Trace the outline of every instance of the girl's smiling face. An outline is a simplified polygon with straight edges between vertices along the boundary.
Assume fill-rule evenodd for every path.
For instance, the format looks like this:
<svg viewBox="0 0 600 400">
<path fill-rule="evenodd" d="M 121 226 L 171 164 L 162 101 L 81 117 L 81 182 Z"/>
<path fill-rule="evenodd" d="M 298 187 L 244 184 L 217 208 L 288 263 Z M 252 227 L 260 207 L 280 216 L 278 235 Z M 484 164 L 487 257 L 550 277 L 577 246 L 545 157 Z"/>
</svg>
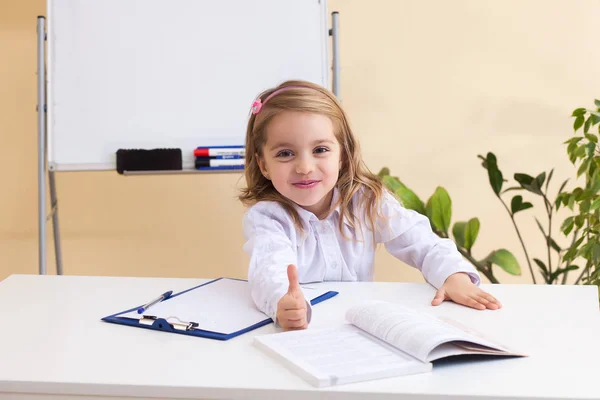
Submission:
<svg viewBox="0 0 600 400">
<path fill-rule="evenodd" d="M 272 119 L 266 128 L 267 140 L 258 159 L 259 166 L 264 176 L 271 181 L 276 190 L 282 195 L 320 218 L 328 213 L 334 188 L 337 182 L 341 165 L 341 155 L 339 142 L 335 136 L 332 121 L 326 116 L 314 113 L 289 111 L 283 111 Z"/>
</svg>

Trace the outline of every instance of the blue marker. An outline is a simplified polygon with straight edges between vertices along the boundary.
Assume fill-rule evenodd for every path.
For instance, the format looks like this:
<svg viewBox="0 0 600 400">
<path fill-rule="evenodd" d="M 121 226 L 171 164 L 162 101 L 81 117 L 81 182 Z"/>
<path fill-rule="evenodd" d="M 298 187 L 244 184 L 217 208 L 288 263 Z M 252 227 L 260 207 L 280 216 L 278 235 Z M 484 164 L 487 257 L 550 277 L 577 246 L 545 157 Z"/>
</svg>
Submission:
<svg viewBox="0 0 600 400">
<path fill-rule="evenodd" d="M 141 314 L 149 308 L 154 305 L 168 298 L 172 295 L 172 291 L 168 291 L 163 294 L 157 298 L 151 301 L 143 306 L 139 308 L 138 309 L 136 313 Z"/>
</svg>

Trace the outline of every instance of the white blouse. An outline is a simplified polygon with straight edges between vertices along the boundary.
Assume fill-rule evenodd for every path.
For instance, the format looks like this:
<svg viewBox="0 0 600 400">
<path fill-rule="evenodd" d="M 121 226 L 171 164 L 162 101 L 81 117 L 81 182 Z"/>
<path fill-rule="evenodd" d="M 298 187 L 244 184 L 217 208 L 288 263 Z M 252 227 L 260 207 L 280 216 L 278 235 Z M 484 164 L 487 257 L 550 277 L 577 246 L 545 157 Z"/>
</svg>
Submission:
<svg viewBox="0 0 600 400">
<path fill-rule="evenodd" d="M 373 277 L 376 244 L 383 243 L 388 252 L 405 263 L 419 269 L 427 281 L 438 290 L 450 275 L 459 272 L 466 272 L 477 286 L 481 279 L 475 268 L 463 258 L 451 240 L 439 238 L 432 230 L 428 218 L 414 211 L 404 208 L 386 189 L 379 209 L 381 217 L 376 223 L 375 241 L 365 222 L 365 213 L 355 209 L 355 213 L 363 223 L 364 237 L 345 223 L 344 228 L 346 236 L 354 240 L 345 239 L 339 231 L 339 208 L 331 212 L 326 219 L 320 220 L 311 212 L 296 205 L 305 233 L 298 231 L 291 217 L 279 203 L 272 201 L 262 201 L 250 207 L 243 217 L 243 232 L 246 240 L 243 249 L 250 257 L 248 276 L 252 297 L 257 307 L 275 321 L 278 302 L 288 289 L 287 266 L 292 263 L 297 267 L 299 282 L 304 283 L 327 281 L 371 281 Z M 334 188 L 333 205 L 339 195 Z M 309 303 L 309 321 L 311 312 Z"/>
</svg>

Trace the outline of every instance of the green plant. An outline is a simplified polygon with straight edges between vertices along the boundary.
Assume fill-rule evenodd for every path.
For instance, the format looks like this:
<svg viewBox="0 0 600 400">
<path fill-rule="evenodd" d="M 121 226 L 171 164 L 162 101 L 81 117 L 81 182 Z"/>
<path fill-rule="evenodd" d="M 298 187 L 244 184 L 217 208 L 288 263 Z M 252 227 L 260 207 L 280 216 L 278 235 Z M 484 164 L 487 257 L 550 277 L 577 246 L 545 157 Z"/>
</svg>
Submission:
<svg viewBox="0 0 600 400">
<path fill-rule="evenodd" d="M 531 275 L 533 283 L 537 282 L 531 260 L 536 264 L 546 284 L 565 283 L 569 272 L 578 269 L 578 266 L 571 264 L 571 259 L 565 256 L 569 255 L 569 248 L 562 249 L 552 236 L 553 230 L 554 204 L 562 197 L 561 193 L 568 180 L 563 181 L 553 202 L 548 197 L 549 186 L 553 175 L 553 168 L 547 175 L 544 171 L 535 177 L 522 173 L 514 173 L 514 179 L 519 185 L 502 190 L 503 185 L 506 181 L 498 165 L 496 156 L 490 152 L 486 157 L 478 156 L 482 161 L 482 166 L 487 170 L 490 186 L 508 214 L 510 218 L 522 247 Z M 546 247 L 546 263 L 539 258 L 530 258 L 526 245 L 518 226 L 515 215 L 522 211 L 533 208 L 533 203 L 524 201 L 522 195 L 516 195 L 511 198 L 510 208 L 502 196 L 511 191 L 526 191 L 540 198 L 544 207 L 547 220 L 547 232 L 539 220 L 535 218 L 536 223 L 542 233 Z M 554 268 L 552 253 L 556 252 L 556 263 Z M 573 235 L 572 246 L 577 236 L 577 230 Z"/>
<path fill-rule="evenodd" d="M 598 143 L 600 132 L 600 100 L 596 100 L 594 109 L 578 108 L 571 113 L 574 120 L 574 136 L 566 141 L 568 157 L 575 167 L 578 163 L 577 178 L 583 177 L 583 184 L 568 192 L 561 193 L 555 201 L 556 211 L 561 207 L 567 207 L 573 212 L 577 206 L 577 212 L 573 215 L 566 218 L 561 227 L 562 232 L 567 235 L 572 231 L 581 231 L 581 236 L 574 241 L 564 256 L 565 263 L 570 263 L 577 259 L 583 259 L 585 265 L 574 283 L 580 283 L 600 285 L 600 194 L 600 154 Z M 598 127 L 598 134 L 591 133 L 596 124 Z M 577 135 L 577 131 L 582 128 L 583 135 Z"/>
<path fill-rule="evenodd" d="M 452 203 L 448 192 L 442 187 L 438 187 L 425 204 L 414 192 L 401 182 L 399 178 L 391 175 L 388 168 L 383 168 L 378 174 L 385 186 L 395 193 L 405 207 L 420 213 L 428 217 L 433 231 L 440 237 L 449 239 L 449 231 L 451 226 L 452 212 Z M 478 260 L 474 257 L 472 250 L 479 233 L 480 223 L 479 218 L 472 218 L 467 221 L 456 222 L 452 228 L 452 234 L 458 250 L 473 266 L 493 283 L 499 283 L 494 274 L 493 265 L 498 266 L 512 275 L 521 275 L 521 269 L 515 257 L 507 249 L 500 249 L 490 252 L 485 258 Z"/>
<path fill-rule="evenodd" d="M 576 176 L 583 184 L 570 191 L 563 191 L 568 181 L 563 181 L 553 201 L 549 196 L 549 187 L 554 170 L 543 172 L 534 177 L 523 173 L 514 173 L 514 180 L 519 184 L 503 190 L 505 180 L 499 167 L 496 156 L 490 152 L 485 156 L 478 156 L 482 161 L 482 166 L 487 170 L 490 186 L 508 214 L 521 244 L 533 282 L 537 284 L 532 262 L 537 266 L 546 284 L 566 283 L 570 272 L 580 270 L 577 262 L 583 261 L 585 265 L 574 280 L 575 284 L 591 284 L 600 286 L 600 100 L 596 99 L 594 109 L 577 108 L 572 113 L 575 136 L 565 141 L 570 161 L 578 168 Z M 438 187 L 426 203 L 396 177 L 390 175 L 389 168 L 384 168 L 378 173 L 385 185 L 398 196 L 406 208 L 414 210 L 428 217 L 434 232 L 442 238 L 449 238 L 452 213 L 452 203 L 449 195 L 443 187 Z M 479 232 L 480 223 L 477 217 L 465 222 L 456 222 L 452 228 L 452 233 L 459 252 L 493 283 L 498 283 L 492 268 L 494 264 L 514 275 L 521 275 L 521 269 L 516 259 L 509 251 L 502 249 L 493 251 L 485 258 L 477 261 L 471 252 Z M 515 215 L 533 207 L 532 203 L 524 200 L 522 195 L 513 196 L 509 206 L 504 198 L 509 191 L 524 191 L 539 197 L 544 207 L 547 220 L 545 225 L 534 218 L 543 236 L 546 247 L 545 262 L 540 258 L 530 258 L 525 242 L 519 229 Z M 554 217 L 561 207 L 567 207 L 575 213 L 562 222 L 560 230 L 570 241 L 569 246 L 561 247 L 552 236 Z M 590 133 L 597 124 L 598 133 Z M 582 128 L 582 136 L 576 133 Z"/>
<path fill-rule="evenodd" d="M 578 231 L 574 231 L 571 246 L 562 249 L 553 237 L 554 206 L 563 195 L 562 191 L 568 181 L 563 182 L 554 201 L 550 200 L 548 192 L 554 170 L 538 174 L 535 178 L 527 174 L 521 173 L 514 174 L 515 185 L 503 190 L 504 183 L 507 182 L 498 166 L 497 156 L 490 152 L 484 157 L 479 154 L 483 166 L 487 171 L 489 183 L 494 193 L 503 206 L 510 218 L 524 253 L 533 283 L 537 283 L 532 262 L 538 267 L 545 284 L 565 283 L 569 272 L 580 268 L 573 264 L 570 249 L 576 242 Z M 406 208 L 414 210 L 428 217 L 434 232 L 442 238 L 447 238 L 452 214 L 450 197 L 444 188 L 438 187 L 425 205 L 413 191 L 408 188 L 396 177 L 390 176 L 388 168 L 384 168 L 378 173 L 385 185 L 397 195 Z M 514 255 L 505 249 L 494 250 L 482 260 L 475 260 L 472 249 L 479 232 L 480 224 L 478 218 L 473 218 L 466 222 L 456 222 L 451 230 L 459 252 L 493 283 L 499 283 L 491 266 L 496 265 L 512 275 L 521 275 L 521 269 Z M 532 208 L 534 204 L 524 200 L 522 195 L 513 195 L 509 204 L 504 198 L 512 191 L 525 191 L 540 197 L 545 210 L 547 220 L 545 226 L 535 217 L 535 221 L 541 232 L 546 246 L 545 262 L 540 258 L 531 258 L 517 222 L 516 214 Z M 556 264 L 552 262 L 556 257 Z"/>
</svg>

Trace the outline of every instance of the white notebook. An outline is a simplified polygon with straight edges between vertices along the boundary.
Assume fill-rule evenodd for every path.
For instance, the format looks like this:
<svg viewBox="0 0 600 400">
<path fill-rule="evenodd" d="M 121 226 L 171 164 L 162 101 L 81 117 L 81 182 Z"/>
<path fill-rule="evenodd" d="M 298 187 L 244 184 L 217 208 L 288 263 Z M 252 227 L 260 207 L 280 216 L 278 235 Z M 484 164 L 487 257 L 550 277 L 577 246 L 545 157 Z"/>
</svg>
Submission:
<svg viewBox="0 0 600 400">
<path fill-rule="evenodd" d="M 371 302 L 349 309 L 346 314 L 347 324 L 333 328 L 292 331 L 259 336 L 255 337 L 254 344 L 281 362 L 314 386 L 320 387 L 427 372 L 432 370 L 432 361 L 445 357 L 464 354 L 477 354 L 511 356 L 524 356 L 492 341 L 478 333 L 451 320 L 444 320 L 415 311 L 397 304 L 381 302 Z"/>
</svg>

